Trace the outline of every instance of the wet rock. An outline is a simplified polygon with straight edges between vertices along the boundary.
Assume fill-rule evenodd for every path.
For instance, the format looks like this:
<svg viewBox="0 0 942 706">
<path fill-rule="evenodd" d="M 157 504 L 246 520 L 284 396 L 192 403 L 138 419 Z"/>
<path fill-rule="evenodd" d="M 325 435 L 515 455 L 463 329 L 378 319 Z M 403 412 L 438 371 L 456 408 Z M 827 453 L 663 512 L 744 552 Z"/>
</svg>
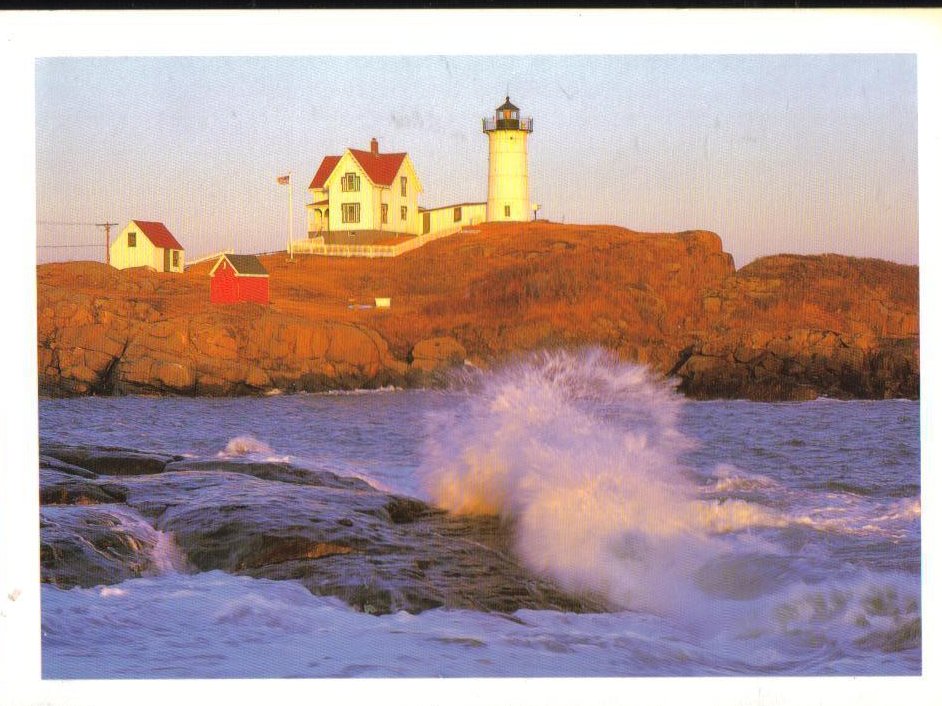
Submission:
<svg viewBox="0 0 942 706">
<path fill-rule="evenodd" d="M 104 503 L 115 503 L 124 502 L 127 497 L 123 487 L 112 483 L 104 483 L 51 469 L 40 468 L 40 505 L 63 504 L 75 504 L 86 505 Z"/>
<path fill-rule="evenodd" d="M 510 531 L 495 517 L 455 518 L 417 499 L 383 493 L 359 479 L 277 463 L 246 462 L 222 459 L 174 461 L 162 473 L 125 476 L 120 484 L 126 503 L 109 505 L 115 514 L 102 513 L 103 506 L 44 507 L 42 528 L 44 579 L 62 585 L 91 585 L 116 581 L 148 571 L 153 564 L 148 558 L 160 532 L 170 536 L 194 571 L 219 570 L 278 580 L 298 580 L 315 594 L 336 596 L 365 612 L 420 611 L 439 606 L 510 612 L 522 608 L 580 611 L 605 609 L 602 601 L 567 595 L 547 581 L 532 576 L 516 560 L 510 546 Z M 91 483 L 102 482 L 59 474 L 49 480 L 58 484 L 68 478 Z M 76 459 L 81 453 L 57 448 L 58 454 Z M 103 484 L 98 489 L 110 493 L 116 489 Z"/>
<path fill-rule="evenodd" d="M 116 447 L 78 447 L 55 444 L 43 444 L 42 451 L 44 455 L 98 474 L 125 476 L 153 474 L 163 472 L 167 464 L 173 461 L 180 460 L 181 456 L 140 452 Z"/>
<path fill-rule="evenodd" d="M 355 477 L 341 476 L 329 471 L 299 468 L 284 462 L 269 462 L 259 463 L 248 461 L 214 460 L 186 460 L 170 463 L 165 467 L 165 471 L 218 472 L 230 472 L 251 475 L 261 479 L 301 485 L 320 486 L 358 490 L 373 490 L 372 486 L 364 480 Z"/>
<path fill-rule="evenodd" d="M 42 507 L 40 522 L 41 541 L 40 548 L 41 581 L 65 588 L 76 586 L 85 587 L 117 583 L 155 570 L 154 551 L 160 537 L 153 528 L 136 513 L 125 507 L 115 505 L 97 506 L 64 505 Z"/>
<path fill-rule="evenodd" d="M 40 455 L 40 469 L 45 468 L 55 470 L 70 475 L 88 479 L 93 478 L 98 478 L 97 474 L 89 470 L 60 460 L 51 456 Z"/>
<path fill-rule="evenodd" d="M 248 558 L 237 566 L 236 570 L 254 569 L 278 564 L 289 561 L 306 560 L 315 560 L 330 556 L 348 554 L 354 551 L 351 547 L 327 542 L 318 542 L 299 537 L 263 537 L 254 541 L 255 546 L 247 552 Z"/>
<path fill-rule="evenodd" d="M 426 503 L 410 498 L 394 496 L 385 504 L 385 509 L 390 519 L 393 523 L 400 524 L 412 522 L 428 517 L 431 514 L 438 511 L 432 509 Z"/>
</svg>

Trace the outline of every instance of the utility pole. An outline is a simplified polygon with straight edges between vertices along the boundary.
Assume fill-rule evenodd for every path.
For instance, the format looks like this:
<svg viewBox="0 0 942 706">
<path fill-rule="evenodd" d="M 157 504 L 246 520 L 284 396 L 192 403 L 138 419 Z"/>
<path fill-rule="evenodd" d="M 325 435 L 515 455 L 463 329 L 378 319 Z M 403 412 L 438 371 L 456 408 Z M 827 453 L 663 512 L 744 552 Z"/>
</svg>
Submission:
<svg viewBox="0 0 942 706">
<path fill-rule="evenodd" d="M 104 227 L 105 231 L 105 263 L 110 265 L 110 228 L 119 224 L 117 223 L 110 223 L 106 222 L 104 223 L 96 223 L 96 227 Z"/>
</svg>

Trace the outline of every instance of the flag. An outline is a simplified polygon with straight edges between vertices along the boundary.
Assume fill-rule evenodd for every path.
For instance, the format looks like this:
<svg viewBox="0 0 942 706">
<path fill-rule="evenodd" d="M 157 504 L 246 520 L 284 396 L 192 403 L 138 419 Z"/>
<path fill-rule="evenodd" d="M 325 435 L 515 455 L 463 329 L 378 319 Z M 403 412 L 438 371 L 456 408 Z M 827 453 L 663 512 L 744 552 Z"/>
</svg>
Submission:
<svg viewBox="0 0 942 706">
<path fill-rule="evenodd" d="M 285 175 L 283 176 L 278 176 L 277 179 L 277 183 L 280 185 L 285 185 L 289 184 L 290 176 L 291 175 Z"/>
</svg>

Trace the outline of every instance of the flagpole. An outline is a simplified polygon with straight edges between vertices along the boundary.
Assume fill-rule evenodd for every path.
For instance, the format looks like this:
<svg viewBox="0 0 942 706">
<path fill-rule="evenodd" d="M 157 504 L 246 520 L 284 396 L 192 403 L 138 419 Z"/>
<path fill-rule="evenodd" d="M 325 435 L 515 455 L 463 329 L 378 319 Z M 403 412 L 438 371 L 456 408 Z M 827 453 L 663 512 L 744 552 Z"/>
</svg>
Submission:
<svg viewBox="0 0 942 706">
<path fill-rule="evenodd" d="M 293 262 L 293 248 L 292 244 L 293 238 L 293 209 L 292 192 L 293 190 L 291 182 L 291 173 L 289 170 L 288 175 L 288 199 L 289 221 L 289 238 L 288 245 L 289 259 Z"/>
</svg>

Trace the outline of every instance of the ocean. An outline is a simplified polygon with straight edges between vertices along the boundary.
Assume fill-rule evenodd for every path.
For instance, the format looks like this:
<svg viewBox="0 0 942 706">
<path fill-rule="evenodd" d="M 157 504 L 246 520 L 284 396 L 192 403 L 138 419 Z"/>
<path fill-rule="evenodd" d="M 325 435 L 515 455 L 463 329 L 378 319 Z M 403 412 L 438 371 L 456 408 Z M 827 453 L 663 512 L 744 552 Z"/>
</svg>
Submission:
<svg viewBox="0 0 942 706">
<path fill-rule="evenodd" d="M 778 403 L 688 401 L 640 367 L 617 362 L 599 351 L 545 353 L 491 372 L 467 371 L 442 390 L 394 390 L 213 399 L 139 396 L 40 399 L 40 443 L 91 447 L 112 446 L 203 461 L 268 463 L 357 478 L 384 492 L 420 499 L 457 517 L 495 517 L 506 537 L 505 558 L 533 580 L 547 582 L 566 595 L 592 598 L 577 609 L 525 607 L 510 611 L 441 607 L 372 612 L 333 595 L 316 595 L 300 582 L 194 568 L 173 536 L 149 515 L 107 505 L 42 506 L 43 524 L 54 524 L 67 513 L 110 512 L 112 522 L 139 525 L 154 536 L 148 570 L 118 583 L 74 588 L 41 587 L 43 678 L 594 677 L 657 676 L 918 675 L 922 672 L 919 402 L 905 400 Z M 252 514 L 272 497 L 285 498 L 272 513 L 306 505 L 302 487 L 249 475 L 225 474 L 224 492 Z M 164 485 L 158 473 L 145 481 L 176 504 L 188 502 L 184 485 Z M 349 560 L 326 555 L 315 562 Z"/>
</svg>

